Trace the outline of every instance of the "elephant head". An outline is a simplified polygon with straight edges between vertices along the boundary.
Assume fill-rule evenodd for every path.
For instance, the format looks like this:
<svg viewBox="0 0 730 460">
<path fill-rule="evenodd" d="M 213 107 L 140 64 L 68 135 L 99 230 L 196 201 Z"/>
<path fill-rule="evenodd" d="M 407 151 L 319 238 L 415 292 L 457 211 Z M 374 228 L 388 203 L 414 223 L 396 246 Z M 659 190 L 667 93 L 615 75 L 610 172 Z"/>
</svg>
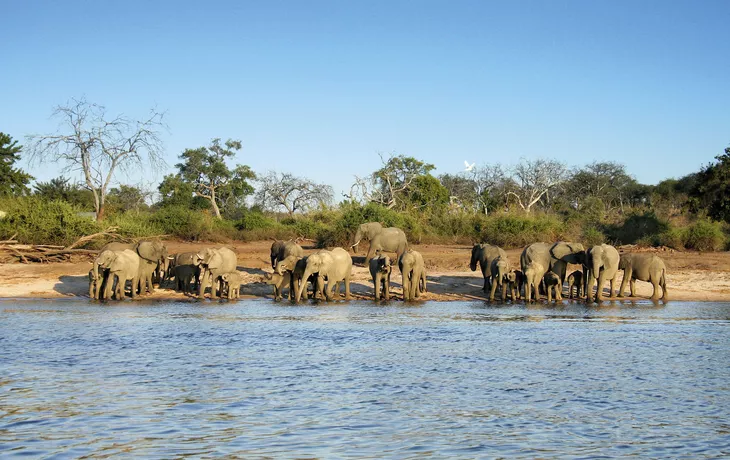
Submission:
<svg viewBox="0 0 730 460">
<path fill-rule="evenodd" d="M 136 251 L 141 258 L 153 263 L 158 264 L 156 263 L 162 264 L 166 269 L 168 263 L 167 259 L 168 255 L 167 250 L 161 242 L 155 241 L 142 241 L 137 244 Z"/>
<path fill-rule="evenodd" d="M 303 282 L 300 285 L 296 295 L 296 302 L 299 302 L 303 291 L 306 287 L 306 282 L 312 274 L 318 273 L 318 277 L 320 281 L 327 275 L 327 271 L 333 262 L 332 256 L 329 251 L 323 250 L 310 255 L 309 255 L 306 261 L 306 265 L 302 277 Z"/>
<path fill-rule="evenodd" d="M 392 270 L 392 266 L 391 261 L 389 256 L 383 255 L 379 257 L 378 258 L 378 271 L 385 274 L 390 273 Z"/>
<path fill-rule="evenodd" d="M 591 271 L 591 276 L 597 277 L 601 269 L 604 265 L 605 261 L 604 248 L 601 246 L 593 246 L 588 252 L 586 256 L 586 265 Z"/>
<path fill-rule="evenodd" d="M 583 245 L 579 243 L 563 242 L 556 242 L 550 249 L 550 253 L 553 259 L 560 260 L 567 263 L 578 264 L 582 264 L 582 257 L 580 254 L 585 254 L 585 249 Z"/>
<path fill-rule="evenodd" d="M 111 266 L 112 262 L 116 259 L 117 255 L 114 251 L 108 250 L 104 250 L 98 255 L 94 261 L 93 271 L 96 273 L 99 273 L 99 268 L 107 269 Z"/>
<path fill-rule="evenodd" d="M 477 262 L 479 261 L 483 248 L 481 244 L 476 244 L 472 249 L 470 264 L 470 268 L 472 271 L 476 271 L 477 266 Z"/>
<path fill-rule="evenodd" d="M 496 260 L 495 264 L 497 271 L 497 278 L 500 283 L 504 282 L 508 273 L 510 269 L 509 262 L 500 256 Z"/>
<path fill-rule="evenodd" d="M 201 250 L 195 255 L 194 260 L 194 264 L 199 266 L 203 265 L 207 266 L 215 251 L 209 248 L 206 248 Z"/>
<path fill-rule="evenodd" d="M 370 222 L 368 223 L 364 223 L 359 226 L 354 238 L 354 243 L 351 247 L 356 253 L 359 242 L 363 239 L 370 241 L 378 234 L 382 231 L 383 227 L 381 223 L 377 222 Z"/>
</svg>

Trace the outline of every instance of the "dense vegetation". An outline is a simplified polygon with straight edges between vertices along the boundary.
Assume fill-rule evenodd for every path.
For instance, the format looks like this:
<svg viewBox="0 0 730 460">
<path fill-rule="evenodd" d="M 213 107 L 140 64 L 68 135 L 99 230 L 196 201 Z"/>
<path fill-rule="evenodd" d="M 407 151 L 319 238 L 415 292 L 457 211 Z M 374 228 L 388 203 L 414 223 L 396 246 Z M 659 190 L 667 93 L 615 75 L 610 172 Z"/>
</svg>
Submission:
<svg viewBox="0 0 730 460">
<path fill-rule="evenodd" d="M 410 241 L 425 243 L 469 243 L 484 240 L 507 248 L 520 247 L 535 241 L 576 240 L 590 245 L 598 243 L 657 245 L 706 251 L 726 250 L 728 243 L 730 208 L 730 148 L 697 173 L 651 185 L 639 184 L 619 163 L 597 162 L 573 170 L 554 160 L 524 160 L 511 169 L 497 164 L 477 166 L 461 174 L 433 176 L 434 166 L 404 155 L 382 158 L 382 166 L 366 177 L 356 177 L 349 195 L 340 204 L 333 204 L 332 188 L 290 175 L 271 172 L 259 177 L 245 165 L 229 168 L 226 161 L 241 144 L 231 140 L 222 145 L 216 138 L 208 148 L 189 149 L 181 154 L 176 174 L 166 175 L 155 191 L 146 191 L 130 185 L 119 185 L 108 190 L 103 220 L 96 221 L 87 215 L 96 208 L 93 193 L 88 187 L 61 177 L 29 186 L 32 177 L 14 166 L 23 150 L 10 136 L 0 133 L 0 165 L 6 173 L 0 179 L 0 211 L 7 213 L 0 221 L 0 240 L 14 236 L 23 243 L 67 244 L 82 236 L 116 225 L 120 234 L 129 237 L 165 236 L 187 240 L 224 241 L 300 237 L 315 240 L 321 246 L 349 245 L 356 227 L 362 222 L 375 221 L 405 229 Z"/>
</svg>

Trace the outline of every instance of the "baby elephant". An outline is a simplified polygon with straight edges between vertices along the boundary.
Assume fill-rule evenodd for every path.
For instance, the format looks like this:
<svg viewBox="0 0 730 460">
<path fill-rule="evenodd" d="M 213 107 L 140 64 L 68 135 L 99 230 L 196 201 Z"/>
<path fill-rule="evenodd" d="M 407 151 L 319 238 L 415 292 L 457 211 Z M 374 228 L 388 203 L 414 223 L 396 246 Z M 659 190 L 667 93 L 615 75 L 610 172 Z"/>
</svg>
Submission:
<svg viewBox="0 0 730 460">
<path fill-rule="evenodd" d="M 176 286 L 178 291 L 181 291 L 186 294 L 191 294 L 194 292 L 195 280 L 199 275 L 200 270 L 198 266 L 189 264 L 177 265 L 174 269 L 174 274 Z"/>
<path fill-rule="evenodd" d="M 273 273 L 265 273 L 262 278 L 262 280 L 265 284 L 273 286 L 275 300 L 282 300 L 283 298 L 282 292 L 285 286 L 290 286 L 290 271 L 284 271 L 283 274 Z"/>
<path fill-rule="evenodd" d="M 567 278 L 569 298 L 572 299 L 573 297 L 573 289 L 575 286 L 576 297 L 581 299 L 584 295 L 583 273 L 577 270 L 569 274 Z"/>
<path fill-rule="evenodd" d="M 221 274 L 221 281 L 227 285 L 228 293 L 228 300 L 238 299 L 240 295 L 240 287 L 242 280 L 241 273 L 237 271 Z"/>
<path fill-rule="evenodd" d="M 549 271 L 542 277 L 545 284 L 548 302 L 551 302 L 553 299 L 552 293 L 554 292 L 554 296 L 556 301 L 561 301 L 562 299 L 561 290 L 562 292 L 562 285 L 560 277 L 555 272 Z"/>
<path fill-rule="evenodd" d="M 392 269 L 391 261 L 389 257 L 380 253 L 379 255 L 373 258 L 369 262 L 369 270 L 374 283 L 375 300 L 379 302 L 381 295 L 381 288 L 385 300 L 388 301 L 390 298 L 390 280 Z"/>
<path fill-rule="evenodd" d="M 88 274 L 89 280 L 89 297 L 92 299 L 98 299 L 100 290 L 101 290 L 101 286 L 103 279 L 99 277 L 98 272 L 92 268 L 90 269 Z"/>
</svg>

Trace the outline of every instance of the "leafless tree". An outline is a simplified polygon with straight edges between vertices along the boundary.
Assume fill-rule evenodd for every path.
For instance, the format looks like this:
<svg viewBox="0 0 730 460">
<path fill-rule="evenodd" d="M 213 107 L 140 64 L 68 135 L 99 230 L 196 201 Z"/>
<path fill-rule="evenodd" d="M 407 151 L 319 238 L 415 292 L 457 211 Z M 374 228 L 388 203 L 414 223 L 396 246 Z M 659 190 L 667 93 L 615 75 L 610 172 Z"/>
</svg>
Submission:
<svg viewBox="0 0 730 460">
<path fill-rule="evenodd" d="M 513 168 L 511 176 L 512 176 L 513 185 L 507 193 L 510 196 L 514 197 L 518 205 L 528 214 L 534 205 L 550 192 L 550 190 L 562 183 L 567 179 L 568 173 L 567 167 L 562 163 L 556 160 L 538 159 L 533 160 L 521 159 L 520 163 Z"/>
<path fill-rule="evenodd" d="M 85 186 L 93 192 L 97 220 L 102 220 L 104 216 L 104 207 L 109 186 L 117 170 L 128 173 L 147 164 L 154 169 L 159 169 L 164 163 L 162 156 L 163 145 L 160 136 L 160 130 L 166 128 L 163 122 L 164 114 L 153 109 L 147 117 L 141 120 L 134 120 L 123 115 L 108 118 L 104 106 L 87 102 L 85 98 L 72 100 L 64 106 L 56 106 L 52 117 L 60 119 L 60 127 L 56 134 L 34 135 L 28 137 L 32 162 L 51 161 L 65 162 L 64 171 L 79 171 L 83 173 Z"/>
<path fill-rule="evenodd" d="M 272 210 L 284 208 L 291 217 L 298 211 L 306 211 L 322 206 L 331 204 L 333 196 L 333 190 L 330 185 L 318 184 L 308 179 L 297 177 L 289 173 L 278 173 L 270 170 L 267 175 L 258 180 L 259 187 L 256 193 L 256 202 L 265 208 Z"/>
</svg>

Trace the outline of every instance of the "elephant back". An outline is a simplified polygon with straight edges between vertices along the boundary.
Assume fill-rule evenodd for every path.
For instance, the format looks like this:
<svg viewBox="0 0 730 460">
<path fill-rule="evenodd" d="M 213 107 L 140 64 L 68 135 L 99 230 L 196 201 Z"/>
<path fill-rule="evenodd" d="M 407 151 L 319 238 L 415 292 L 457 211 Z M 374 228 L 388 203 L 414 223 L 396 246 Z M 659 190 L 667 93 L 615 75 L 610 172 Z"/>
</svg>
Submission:
<svg viewBox="0 0 730 460">
<path fill-rule="evenodd" d="M 167 254 L 166 249 L 161 242 L 153 241 L 142 241 L 137 244 L 137 253 L 141 258 L 146 260 L 152 262 L 156 263 L 166 258 Z"/>
</svg>

